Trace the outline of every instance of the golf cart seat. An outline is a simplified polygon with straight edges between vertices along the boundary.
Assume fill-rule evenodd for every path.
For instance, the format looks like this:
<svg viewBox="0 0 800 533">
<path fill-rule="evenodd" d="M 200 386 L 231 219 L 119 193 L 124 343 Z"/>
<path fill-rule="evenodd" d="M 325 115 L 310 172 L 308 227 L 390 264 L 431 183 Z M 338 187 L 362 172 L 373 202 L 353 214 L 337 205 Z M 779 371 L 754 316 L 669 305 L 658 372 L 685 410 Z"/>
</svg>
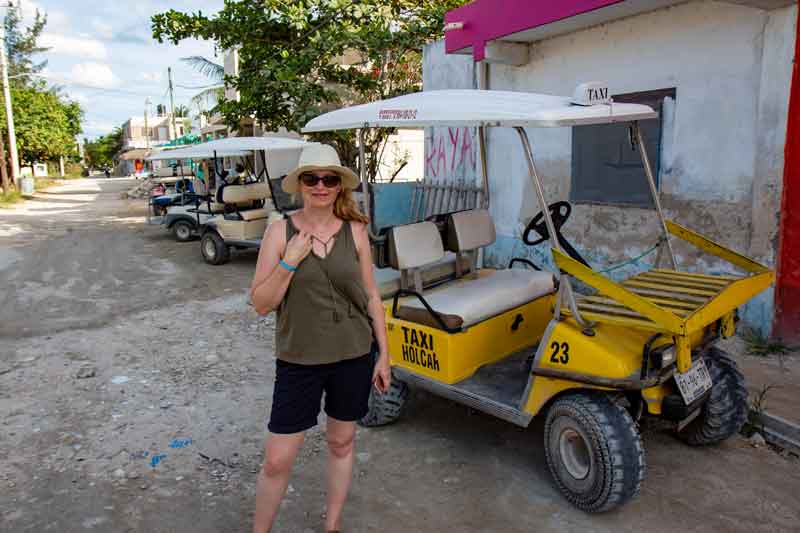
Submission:
<svg viewBox="0 0 800 533">
<path fill-rule="evenodd" d="M 421 296 L 408 299 L 397 309 L 397 317 L 441 329 L 467 328 L 553 292 L 555 288 L 555 279 L 552 273 L 526 270 L 480 270 L 461 277 L 454 281 L 423 292 L 416 283 L 415 269 L 441 259 L 444 254 L 444 246 L 437 226 L 430 221 L 393 228 L 391 238 L 392 258 L 397 260 L 395 267 L 402 271 L 410 271 L 415 281 L 415 292 Z M 475 251 L 494 242 L 496 238 L 494 225 L 487 210 L 477 209 L 451 214 L 447 224 L 448 248 L 459 255 Z M 431 310 L 438 314 L 438 319 Z"/>
<path fill-rule="evenodd" d="M 264 182 L 259 182 L 243 185 L 224 185 L 218 190 L 217 197 L 218 201 L 230 207 L 229 212 L 225 215 L 225 219 L 232 220 L 253 221 L 267 218 L 272 210 L 261 205 L 264 200 L 270 197 L 269 186 Z"/>
</svg>

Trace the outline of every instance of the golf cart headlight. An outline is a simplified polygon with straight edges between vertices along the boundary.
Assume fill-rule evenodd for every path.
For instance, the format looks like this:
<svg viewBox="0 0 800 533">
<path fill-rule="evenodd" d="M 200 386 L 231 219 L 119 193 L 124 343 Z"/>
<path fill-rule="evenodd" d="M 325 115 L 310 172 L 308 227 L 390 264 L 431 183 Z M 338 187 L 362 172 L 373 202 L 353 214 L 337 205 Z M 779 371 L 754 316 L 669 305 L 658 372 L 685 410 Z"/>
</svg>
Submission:
<svg viewBox="0 0 800 533">
<path fill-rule="evenodd" d="M 665 347 L 657 349 L 653 355 L 655 366 L 663 369 L 668 366 L 675 362 L 675 345 L 670 345 Z"/>
</svg>

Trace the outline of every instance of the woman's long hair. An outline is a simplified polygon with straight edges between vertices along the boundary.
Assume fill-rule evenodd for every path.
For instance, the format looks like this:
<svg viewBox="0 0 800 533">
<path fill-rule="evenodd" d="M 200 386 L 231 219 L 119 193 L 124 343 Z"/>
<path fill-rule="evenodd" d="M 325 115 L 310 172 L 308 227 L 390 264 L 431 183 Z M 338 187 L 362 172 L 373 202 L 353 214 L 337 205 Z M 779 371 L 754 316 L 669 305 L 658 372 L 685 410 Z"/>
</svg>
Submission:
<svg viewBox="0 0 800 533">
<path fill-rule="evenodd" d="M 334 204 L 334 213 L 336 217 L 346 221 L 357 221 L 365 224 L 369 223 L 369 218 L 360 211 L 352 195 L 352 191 L 349 189 L 342 188 Z"/>
</svg>

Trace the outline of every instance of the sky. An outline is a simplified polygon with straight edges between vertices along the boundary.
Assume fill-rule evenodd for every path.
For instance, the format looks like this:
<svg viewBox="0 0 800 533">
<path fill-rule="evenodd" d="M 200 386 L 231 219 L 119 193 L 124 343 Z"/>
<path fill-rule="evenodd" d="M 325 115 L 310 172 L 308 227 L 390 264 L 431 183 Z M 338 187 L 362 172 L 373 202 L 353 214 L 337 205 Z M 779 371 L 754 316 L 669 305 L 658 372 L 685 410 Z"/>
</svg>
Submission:
<svg viewBox="0 0 800 533">
<path fill-rule="evenodd" d="M 189 105 L 189 100 L 202 89 L 192 88 L 213 83 L 182 61 L 182 57 L 200 55 L 222 64 L 222 56 L 217 56 L 212 41 L 185 40 L 178 45 L 157 43 L 152 37 L 149 18 L 154 14 L 170 10 L 211 14 L 222 8 L 223 0 L 137 0 L 129 2 L 106 0 L 13 0 L 21 4 L 26 23 L 31 21 L 36 10 L 46 13 L 48 20 L 39 44 L 51 48 L 41 56 L 49 61 L 43 74 L 52 83 L 60 85 L 68 97 L 80 103 L 85 112 L 82 135 L 91 139 L 106 134 L 133 116 L 144 117 L 145 97 L 151 99 L 150 114 L 154 114 L 157 103 L 169 105 L 167 68 L 172 67 L 175 105 Z"/>
</svg>

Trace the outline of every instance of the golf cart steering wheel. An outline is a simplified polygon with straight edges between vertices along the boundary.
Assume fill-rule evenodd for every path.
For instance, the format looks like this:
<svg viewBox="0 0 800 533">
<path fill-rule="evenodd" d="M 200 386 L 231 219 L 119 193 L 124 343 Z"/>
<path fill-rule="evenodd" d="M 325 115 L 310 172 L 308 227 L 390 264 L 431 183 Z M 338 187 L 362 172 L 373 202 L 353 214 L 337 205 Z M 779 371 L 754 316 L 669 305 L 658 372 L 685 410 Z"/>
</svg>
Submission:
<svg viewBox="0 0 800 533">
<path fill-rule="evenodd" d="M 564 252 L 574 259 L 591 269 L 589 264 L 572 245 L 561 232 L 561 229 L 568 219 L 572 211 L 572 207 L 570 203 L 566 201 L 558 201 L 547 206 L 553 222 L 557 240 Z M 550 238 L 549 232 L 544 217 L 544 212 L 539 212 L 527 225 L 523 234 L 523 241 L 526 245 L 533 246 L 540 244 Z M 530 235 L 531 231 L 536 231 L 540 237 L 536 240 L 531 240 Z"/>
<path fill-rule="evenodd" d="M 544 212 L 540 211 L 528 224 L 525 229 L 523 235 L 523 241 L 526 245 L 533 246 L 537 245 L 549 239 L 549 232 L 544 217 Z M 556 233 L 560 234 L 561 227 L 565 224 L 571 213 L 572 207 L 570 203 L 566 201 L 560 201 L 550 204 L 548 207 Z M 531 231 L 535 231 L 541 237 L 533 242 L 530 238 Z"/>
</svg>

